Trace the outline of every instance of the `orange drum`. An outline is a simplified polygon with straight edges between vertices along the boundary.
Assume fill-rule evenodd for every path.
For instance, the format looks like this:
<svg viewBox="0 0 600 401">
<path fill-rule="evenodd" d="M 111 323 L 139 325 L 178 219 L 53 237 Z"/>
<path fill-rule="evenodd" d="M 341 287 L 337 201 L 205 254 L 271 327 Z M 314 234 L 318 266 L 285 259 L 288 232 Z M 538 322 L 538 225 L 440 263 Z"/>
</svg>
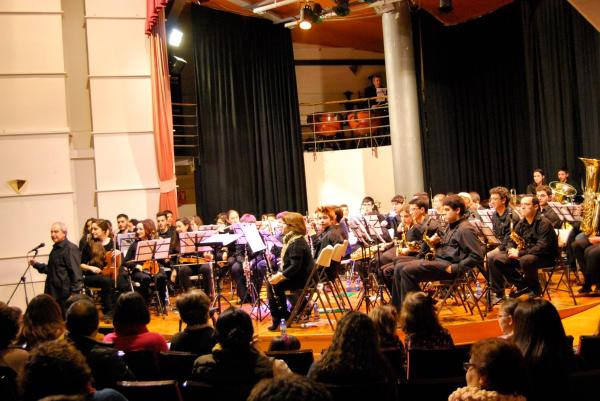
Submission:
<svg viewBox="0 0 600 401">
<path fill-rule="evenodd" d="M 375 134 L 376 128 L 381 125 L 381 118 L 373 118 L 376 114 L 372 111 L 356 111 L 348 113 L 348 122 L 349 126 L 353 129 L 352 134 L 360 136 L 366 136 L 371 133 Z"/>
<path fill-rule="evenodd" d="M 336 113 L 325 113 L 321 114 L 315 115 L 315 135 L 323 137 L 334 137 L 341 128 L 340 116 Z"/>
</svg>

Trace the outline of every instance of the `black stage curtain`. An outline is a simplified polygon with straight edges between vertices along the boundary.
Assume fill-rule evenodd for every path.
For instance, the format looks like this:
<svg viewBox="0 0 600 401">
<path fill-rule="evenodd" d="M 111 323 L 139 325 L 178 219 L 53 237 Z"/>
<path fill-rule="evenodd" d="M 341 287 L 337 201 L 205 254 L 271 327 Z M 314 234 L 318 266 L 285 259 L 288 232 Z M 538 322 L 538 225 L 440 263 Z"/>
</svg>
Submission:
<svg viewBox="0 0 600 401">
<path fill-rule="evenodd" d="M 217 213 L 231 208 L 254 214 L 287 210 L 304 212 L 307 208 L 303 156 L 301 143 L 299 111 L 292 44 L 290 31 L 281 25 L 274 25 L 269 21 L 216 11 L 205 7 L 193 6 L 192 11 L 194 38 L 199 120 L 199 168 L 196 185 L 198 212 L 207 220 L 212 220 Z"/>
<path fill-rule="evenodd" d="M 521 0 L 483 18 L 453 27 L 444 27 L 425 12 L 413 13 L 413 31 L 418 70 L 423 155 L 426 187 L 434 192 L 474 190 L 486 198 L 491 187 L 501 185 L 523 192 L 531 179 L 533 169 L 539 167 L 545 170 L 547 179 L 554 181 L 558 167 L 567 166 L 572 172 L 572 176 L 578 183 L 583 169 L 578 156 L 599 158 L 600 154 L 600 128 L 598 108 L 600 92 L 600 34 L 565 0 L 528 1 Z"/>
</svg>

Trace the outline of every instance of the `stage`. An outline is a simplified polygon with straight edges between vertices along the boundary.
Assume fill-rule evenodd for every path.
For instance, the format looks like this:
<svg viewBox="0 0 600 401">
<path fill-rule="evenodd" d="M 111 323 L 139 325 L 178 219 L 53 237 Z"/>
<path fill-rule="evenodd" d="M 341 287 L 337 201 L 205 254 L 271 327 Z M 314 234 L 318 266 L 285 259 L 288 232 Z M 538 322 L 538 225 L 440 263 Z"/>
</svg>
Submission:
<svg viewBox="0 0 600 401">
<path fill-rule="evenodd" d="M 497 336 L 501 334 L 497 321 L 498 305 L 482 320 L 476 309 L 473 315 L 465 311 L 462 306 L 457 305 L 450 301 L 440 314 L 440 319 L 442 323 L 450 332 L 456 344 L 471 343 L 481 339 Z M 567 334 L 574 337 L 574 344 L 578 344 L 580 335 L 590 335 L 596 332 L 600 315 L 600 297 L 590 297 L 576 296 L 577 305 L 574 305 L 572 300 L 566 292 L 551 291 L 551 301 L 558 309 Z M 329 346 L 333 332 L 330 327 L 324 313 L 320 313 L 320 321 L 309 321 L 305 328 L 298 325 L 288 328 L 288 333 L 297 336 L 301 342 L 303 349 L 312 349 L 316 355 Z M 174 298 L 167 316 L 158 316 L 152 310 L 149 330 L 161 333 L 168 341 L 179 329 L 179 316 L 174 307 Z M 271 339 L 279 334 L 279 332 L 270 332 L 266 329 L 271 323 L 271 319 L 267 309 L 262 309 L 266 316 L 261 322 L 254 319 L 257 338 L 257 346 L 262 350 L 267 350 Z M 358 298 L 356 293 L 349 293 L 352 304 L 356 304 Z M 231 298 L 231 293 L 226 285 L 225 297 Z M 250 313 L 251 306 L 246 304 L 242 308 Z M 403 333 L 398 329 L 399 336 L 403 338 Z M 365 311 L 364 302 L 360 310 Z"/>
</svg>

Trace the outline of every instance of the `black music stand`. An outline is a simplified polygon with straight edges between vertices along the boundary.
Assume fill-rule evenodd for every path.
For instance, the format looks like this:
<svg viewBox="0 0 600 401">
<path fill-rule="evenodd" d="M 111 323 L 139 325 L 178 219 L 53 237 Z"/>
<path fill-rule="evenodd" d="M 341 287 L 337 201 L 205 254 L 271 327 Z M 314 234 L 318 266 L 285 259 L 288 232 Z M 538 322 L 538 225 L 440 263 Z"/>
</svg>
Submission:
<svg viewBox="0 0 600 401">
<path fill-rule="evenodd" d="M 136 263 L 140 261 L 142 265 L 144 261 L 151 261 L 153 264 L 160 260 L 168 258 L 170 246 L 171 238 L 162 238 L 158 239 L 148 240 L 138 242 L 134 259 Z M 156 274 L 150 274 L 152 278 L 155 287 L 153 292 L 153 296 L 156 297 L 157 305 L 157 311 L 159 315 L 167 315 L 168 313 L 165 305 L 158 292 Z"/>
<path fill-rule="evenodd" d="M 211 247 L 216 261 L 217 253 L 218 250 L 230 244 L 239 238 L 239 234 L 216 234 L 204 239 L 199 243 L 203 246 L 207 246 Z M 232 305 L 230 301 L 222 294 L 220 278 L 215 274 L 213 268 L 212 272 L 213 284 L 216 293 L 211 304 L 211 309 L 215 308 L 219 315 L 222 310 L 221 300 L 223 301 L 231 307 Z"/>
<path fill-rule="evenodd" d="M 478 214 L 483 218 L 480 220 L 469 220 L 477 232 L 477 234 L 480 239 L 486 246 L 486 250 L 496 247 L 502 243 L 495 235 L 492 228 L 491 219 L 489 219 L 489 225 L 485 218 L 489 216 L 489 210 L 478 210 Z M 491 267 L 487 265 L 487 285 L 485 289 L 485 294 L 482 294 L 475 302 L 478 302 L 485 295 L 487 304 L 486 313 L 493 310 L 492 298 L 491 283 L 492 279 L 491 274 Z M 485 256 L 487 259 L 487 250 Z"/>
<path fill-rule="evenodd" d="M 31 265 L 29 264 L 28 255 L 33 252 L 31 251 L 26 254 L 26 260 L 27 266 L 20 278 L 18 283 L 15 286 L 6 304 L 9 305 L 15 294 L 17 290 L 21 284 L 23 285 L 25 298 L 26 302 L 26 306 L 28 306 L 29 302 L 28 294 L 26 285 L 27 281 L 26 275 L 30 270 Z M 33 260 L 38 254 L 38 248 L 33 251 L 34 254 L 32 258 Z M 30 281 L 33 285 L 33 280 L 30 279 Z M 31 272 L 30 275 L 31 277 Z"/>
<path fill-rule="evenodd" d="M 218 234 L 218 230 L 213 230 L 212 228 L 217 226 L 200 226 L 197 231 L 178 233 L 179 243 L 179 251 L 178 260 L 184 255 L 194 254 L 195 263 L 181 263 L 181 259 L 178 264 L 172 265 L 173 268 L 178 268 L 182 266 L 192 266 L 199 265 L 201 260 L 201 253 L 212 251 L 211 246 L 201 245 L 201 241 L 213 235 Z M 211 279 L 211 285 L 209 289 L 210 297 L 214 298 L 214 288 L 212 278 Z M 181 275 L 178 274 L 178 283 L 180 289 L 182 286 Z M 213 274 L 212 261 L 207 261 L 210 267 L 212 277 Z"/>
<path fill-rule="evenodd" d="M 136 234 L 133 232 L 128 232 L 126 233 L 118 233 L 116 243 L 117 243 L 117 247 L 121 252 L 124 257 L 126 255 L 129 248 L 136 238 Z"/>
</svg>

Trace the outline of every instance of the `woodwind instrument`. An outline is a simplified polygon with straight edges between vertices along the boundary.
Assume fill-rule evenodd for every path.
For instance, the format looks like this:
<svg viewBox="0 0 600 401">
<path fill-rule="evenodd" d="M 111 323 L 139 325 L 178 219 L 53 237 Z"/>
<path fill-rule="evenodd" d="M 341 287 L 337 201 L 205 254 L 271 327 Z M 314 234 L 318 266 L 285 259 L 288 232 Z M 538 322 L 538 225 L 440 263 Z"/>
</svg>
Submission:
<svg viewBox="0 0 600 401">
<path fill-rule="evenodd" d="M 520 251 L 520 250 L 524 249 L 526 244 L 524 239 L 514 230 L 514 225 L 512 217 L 512 212 L 509 216 L 510 222 L 510 239 L 515 243 L 516 247 L 516 249 Z"/>
</svg>

